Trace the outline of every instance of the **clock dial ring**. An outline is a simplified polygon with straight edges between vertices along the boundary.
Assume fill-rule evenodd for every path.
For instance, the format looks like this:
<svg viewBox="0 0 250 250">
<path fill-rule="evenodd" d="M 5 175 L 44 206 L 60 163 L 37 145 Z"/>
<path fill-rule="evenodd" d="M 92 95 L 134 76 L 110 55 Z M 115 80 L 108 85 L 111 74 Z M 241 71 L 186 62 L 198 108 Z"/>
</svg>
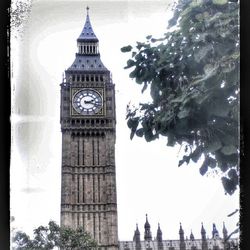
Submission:
<svg viewBox="0 0 250 250">
<path fill-rule="evenodd" d="M 102 109 L 103 105 L 103 100 L 101 94 L 96 90 L 88 88 L 84 89 L 82 89 L 76 92 L 73 97 L 72 100 L 72 105 L 74 109 L 78 114 L 85 115 L 95 115 L 99 113 Z"/>
</svg>

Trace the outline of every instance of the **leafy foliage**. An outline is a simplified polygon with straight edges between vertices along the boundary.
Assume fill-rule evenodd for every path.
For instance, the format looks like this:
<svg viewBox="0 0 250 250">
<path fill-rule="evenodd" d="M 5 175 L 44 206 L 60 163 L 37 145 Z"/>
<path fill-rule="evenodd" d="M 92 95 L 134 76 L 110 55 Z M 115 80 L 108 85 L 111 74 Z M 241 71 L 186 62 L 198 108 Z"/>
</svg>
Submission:
<svg viewBox="0 0 250 250">
<path fill-rule="evenodd" d="M 17 246 L 15 249 L 19 250 L 48 249 L 46 250 L 53 249 L 56 247 L 60 247 L 61 249 L 68 250 L 97 249 L 97 244 L 91 237 L 88 233 L 83 230 L 83 228 L 78 228 L 75 230 L 68 227 L 64 227 L 60 228 L 54 221 L 49 221 L 48 227 L 40 226 L 34 230 L 34 237 L 32 240 L 26 233 L 19 231 L 14 235 L 14 241 Z"/>
<path fill-rule="evenodd" d="M 147 143 L 162 136 L 167 137 L 167 146 L 174 146 L 178 144 L 185 146 L 185 153 L 179 162 L 179 166 L 190 161 L 197 162 L 200 158 L 204 159 L 200 169 L 202 175 L 206 174 L 210 168 L 222 175 L 222 183 L 227 194 L 233 194 L 237 188 L 239 171 L 238 163 L 239 153 L 239 59 L 239 5 L 237 0 L 179 0 L 174 9 L 173 18 L 169 21 L 168 32 L 161 38 L 157 39 L 147 36 L 145 42 L 138 42 L 134 48 L 130 45 L 122 48 L 121 52 L 131 52 L 131 58 L 127 62 L 125 69 L 133 68 L 129 76 L 142 86 L 142 92 L 149 88 L 152 99 L 151 103 L 140 103 L 138 107 L 129 105 L 127 109 L 127 123 L 131 131 L 131 140 L 135 135 L 146 138 Z"/>
</svg>

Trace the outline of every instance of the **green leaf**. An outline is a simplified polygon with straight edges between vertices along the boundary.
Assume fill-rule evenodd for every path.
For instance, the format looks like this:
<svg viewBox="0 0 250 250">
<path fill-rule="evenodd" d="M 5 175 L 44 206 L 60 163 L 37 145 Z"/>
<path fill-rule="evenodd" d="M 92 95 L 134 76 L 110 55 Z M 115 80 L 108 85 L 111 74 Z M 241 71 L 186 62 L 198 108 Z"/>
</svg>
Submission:
<svg viewBox="0 0 250 250">
<path fill-rule="evenodd" d="M 202 176 L 206 174 L 204 173 L 206 173 L 208 169 L 208 165 L 203 163 L 199 170 L 201 175 L 202 175 Z"/>
<path fill-rule="evenodd" d="M 167 146 L 172 146 L 173 147 L 176 143 L 175 137 L 173 133 L 168 133 L 167 136 L 167 141 L 168 139 Z"/>
<path fill-rule="evenodd" d="M 134 117 L 136 118 L 129 118 L 127 122 L 128 127 L 133 130 L 137 130 L 136 129 L 139 123 L 139 117 Z"/>
<path fill-rule="evenodd" d="M 197 162 L 201 156 L 201 155 L 203 152 L 203 147 L 202 146 L 198 146 L 190 155 L 190 156 L 192 160 L 192 161 Z"/>
<path fill-rule="evenodd" d="M 126 46 L 125 46 L 121 48 L 121 52 L 130 52 L 132 50 L 132 46 L 130 45 Z"/>
<path fill-rule="evenodd" d="M 229 145 L 222 147 L 221 152 L 226 155 L 229 155 L 237 153 L 237 148 L 233 145 Z"/>
<path fill-rule="evenodd" d="M 126 69 L 127 69 L 136 65 L 136 62 L 134 60 L 130 59 L 127 61 L 127 66 L 123 68 Z"/>
<path fill-rule="evenodd" d="M 190 109 L 188 108 L 183 108 L 178 112 L 178 116 L 177 114 L 178 118 L 180 118 L 181 119 L 189 116 L 190 112 Z"/>
<path fill-rule="evenodd" d="M 205 150 L 203 151 L 207 153 L 212 153 L 216 151 L 222 147 L 222 144 L 220 140 L 216 140 L 215 138 L 215 140 L 208 142 L 204 147 Z"/>
<path fill-rule="evenodd" d="M 141 128 L 136 131 L 136 135 L 139 137 L 142 137 L 144 133 L 143 128 Z"/>
<path fill-rule="evenodd" d="M 211 44 L 207 44 L 209 45 L 204 46 L 195 53 L 194 56 L 195 61 L 198 63 L 209 53 L 207 52 L 210 52 L 213 48 Z"/>
</svg>

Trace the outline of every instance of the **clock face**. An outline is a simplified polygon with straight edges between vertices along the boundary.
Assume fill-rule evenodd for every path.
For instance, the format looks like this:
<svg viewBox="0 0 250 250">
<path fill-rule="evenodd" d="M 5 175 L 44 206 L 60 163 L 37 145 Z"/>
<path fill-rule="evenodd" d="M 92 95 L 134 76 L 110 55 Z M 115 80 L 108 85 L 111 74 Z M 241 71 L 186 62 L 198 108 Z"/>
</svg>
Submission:
<svg viewBox="0 0 250 250">
<path fill-rule="evenodd" d="M 80 114 L 85 115 L 93 115 L 97 114 L 101 111 L 102 107 L 102 98 L 100 94 L 100 93 L 95 90 L 91 89 L 83 89 L 77 92 L 76 92 L 73 98 L 72 104 L 74 109 Z"/>
</svg>

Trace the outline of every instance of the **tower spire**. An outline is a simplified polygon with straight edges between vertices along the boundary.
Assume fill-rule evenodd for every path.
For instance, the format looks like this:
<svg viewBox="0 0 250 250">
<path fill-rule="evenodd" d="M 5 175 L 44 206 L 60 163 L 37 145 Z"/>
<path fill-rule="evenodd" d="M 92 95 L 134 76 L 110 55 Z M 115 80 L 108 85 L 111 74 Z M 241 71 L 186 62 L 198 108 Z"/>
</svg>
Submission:
<svg viewBox="0 0 250 250">
<path fill-rule="evenodd" d="M 162 242 L 162 232 L 160 228 L 160 224 L 158 222 L 157 236 L 156 237 L 158 242 Z"/>
<path fill-rule="evenodd" d="M 144 233 L 144 239 L 147 241 L 151 241 L 152 239 L 152 235 L 150 229 L 150 225 L 148 221 L 148 216 L 146 213 L 146 221 L 144 225 L 145 232 Z"/>
<path fill-rule="evenodd" d="M 157 235 L 156 238 L 157 240 L 158 250 L 162 250 L 163 248 L 163 247 L 162 232 L 160 228 L 160 224 L 158 223 Z"/>
<path fill-rule="evenodd" d="M 77 42 L 98 42 L 98 38 L 96 36 L 94 32 L 90 21 L 89 12 L 89 8 L 87 5 L 86 9 L 87 13 L 85 23 L 81 33 L 77 40 Z"/>
<path fill-rule="evenodd" d="M 228 236 L 228 234 L 227 230 L 225 226 L 225 222 L 223 222 L 223 236 L 224 240 L 226 240 Z"/>
<path fill-rule="evenodd" d="M 180 250 L 186 250 L 186 247 L 184 239 L 184 230 L 182 228 L 182 224 L 180 223 L 179 235 L 180 243 Z"/>
<path fill-rule="evenodd" d="M 215 238 L 219 237 L 219 234 L 215 224 L 214 222 L 213 224 L 212 237 Z"/>
<path fill-rule="evenodd" d="M 191 229 L 190 240 L 194 241 L 195 239 L 192 231 Z"/>
<path fill-rule="evenodd" d="M 206 232 L 203 225 L 203 221 L 201 224 L 202 224 L 201 230 L 202 244 L 202 250 L 208 250 L 208 245 L 206 237 Z"/>
<path fill-rule="evenodd" d="M 136 250 L 140 250 L 141 248 L 140 237 L 140 233 L 138 228 L 138 224 L 136 224 L 136 229 L 134 233 L 133 241 L 134 241 L 136 246 Z"/>
</svg>

